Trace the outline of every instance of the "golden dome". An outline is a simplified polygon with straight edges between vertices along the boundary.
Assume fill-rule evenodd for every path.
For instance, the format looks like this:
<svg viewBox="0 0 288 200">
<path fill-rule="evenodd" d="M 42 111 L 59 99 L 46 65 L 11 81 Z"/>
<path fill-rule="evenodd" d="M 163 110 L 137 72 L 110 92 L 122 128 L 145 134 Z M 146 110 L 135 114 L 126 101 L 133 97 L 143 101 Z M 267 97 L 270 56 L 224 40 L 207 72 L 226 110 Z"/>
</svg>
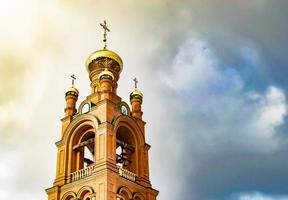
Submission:
<svg viewBox="0 0 288 200">
<path fill-rule="evenodd" d="M 105 78 L 109 79 L 114 80 L 114 76 L 112 72 L 106 69 L 100 73 L 98 77 L 99 79 L 100 80 L 104 78 Z"/>
<path fill-rule="evenodd" d="M 113 60 L 119 64 L 120 69 L 119 73 L 121 72 L 123 68 L 123 64 L 122 60 L 119 55 L 112 51 L 106 49 L 102 49 L 94 52 L 87 58 L 86 63 L 86 68 L 89 73 L 90 71 L 89 66 L 92 62 L 98 58 L 109 58 Z"/>
<path fill-rule="evenodd" d="M 138 95 L 143 97 L 143 93 L 137 88 L 135 88 L 135 90 L 130 94 L 133 95 Z"/>
<path fill-rule="evenodd" d="M 134 88 L 136 89 L 130 94 L 130 101 L 133 99 L 138 99 L 142 101 L 144 95 L 143 94 L 138 88 Z"/>
<path fill-rule="evenodd" d="M 73 86 L 71 86 L 70 88 L 69 86 L 67 93 L 66 91 L 66 96 L 71 95 L 73 95 L 78 96 L 79 94 L 79 93 L 78 89 Z"/>
</svg>

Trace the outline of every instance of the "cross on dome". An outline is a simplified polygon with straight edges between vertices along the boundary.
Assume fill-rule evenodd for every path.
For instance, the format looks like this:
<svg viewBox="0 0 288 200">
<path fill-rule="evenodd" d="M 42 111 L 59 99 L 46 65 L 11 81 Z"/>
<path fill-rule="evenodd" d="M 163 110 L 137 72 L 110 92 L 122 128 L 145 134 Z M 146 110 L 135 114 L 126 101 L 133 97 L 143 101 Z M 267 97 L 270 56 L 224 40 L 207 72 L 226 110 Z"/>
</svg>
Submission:
<svg viewBox="0 0 288 200">
<path fill-rule="evenodd" d="M 104 23 L 100 23 L 100 25 L 104 30 L 104 35 L 103 33 L 104 39 L 103 37 L 104 47 L 102 48 L 106 49 L 107 45 L 106 43 L 107 39 L 106 37 L 107 35 L 107 31 L 110 32 L 110 30 L 107 26 L 106 20 L 104 20 Z"/>
<path fill-rule="evenodd" d="M 76 79 L 75 75 L 73 73 L 70 77 L 72 78 L 72 85 L 74 88 L 74 82 Z"/>
<path fill-rule="evenodd" d="M 135 84 L 135 90 L 137 87 L 138 81 L 136 77 L 133 79 L 133 80 Z"/>
</svg>

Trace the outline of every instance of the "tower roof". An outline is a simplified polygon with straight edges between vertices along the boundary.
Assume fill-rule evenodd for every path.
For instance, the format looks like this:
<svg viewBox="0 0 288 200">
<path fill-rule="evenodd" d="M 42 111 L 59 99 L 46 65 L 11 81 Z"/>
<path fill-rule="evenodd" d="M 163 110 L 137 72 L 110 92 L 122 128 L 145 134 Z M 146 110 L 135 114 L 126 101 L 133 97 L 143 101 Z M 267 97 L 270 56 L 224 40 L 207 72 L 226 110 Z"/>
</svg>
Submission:
<svg viewBox="0 0 288 200">
<path fill-rule="evenodd" d="M 66 93 L 66 98 L 68 95 L 77 96 L 79 95 L 79 93 L 78 89 L 73 86 L 69 87 L 67 92 Z"/>
<path fill-rule="evenodd" d="M 123 64 L 122 60 L 119 55 L 114 52 L 107 49 L 102 49 L 94 52 L 87 58 L 86 63 L 86 68 L 89 73 L 94 70 L 98 68 L 101 68 L 101 66 L 97 64 L 98 63 L 93 64 L 94 61 L 101 60 L 101 58 L 108 58 L 114 61 L 118 64 L 118 68 L 117 66 L 115 67 L 120 69 L 114 69 L 120 73 L 121 72 L 123 68 Z"/>
<path fill-rule="evenodd" d="M 144 95 L 143 94 L 138 88 L 135 88 L 133 92 L 130 94 L 131 98 L 135 97 L 133 96 L 138 96 L 143 98 Z"/>
</svg>

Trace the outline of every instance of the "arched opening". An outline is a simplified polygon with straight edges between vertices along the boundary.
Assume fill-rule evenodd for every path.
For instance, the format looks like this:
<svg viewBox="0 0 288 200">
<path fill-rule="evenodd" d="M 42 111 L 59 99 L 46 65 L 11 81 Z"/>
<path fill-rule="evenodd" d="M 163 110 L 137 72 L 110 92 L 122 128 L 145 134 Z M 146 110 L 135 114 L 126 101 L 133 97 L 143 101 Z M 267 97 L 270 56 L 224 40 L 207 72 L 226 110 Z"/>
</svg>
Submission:
<svg viewBox="0 0 288 200">
<path fill-rule="evenodd" d="M 63 200 L 75 200 L 75 199 L 72 195 L 67 197 Z"/>
<path fill-rule="evenodd" d="M 129 197 L 129 196 L 126 192 L 122 192 L 121 196 L 123 200 L 130 200 Z"/>
<path fill-rule="evenodd" d="M 117 200 L 130 200 L 132 199 L 132 195 L 131 192 L 127 187 L 123 186 L 124 187 L 120 187 L 117 192 Z"/>
<path fill-rule="evenodd" d="M 76 194 L 75 193 L 70 191 L 70 192 L 65 193 L 61 199 L 62 200 L 75 200 L 76 198 Z"/>
<path fill-rule="evenodd" d="M 91 200 L 91 193 L 88 191 L 84 192 L 80 195 L 81 196 L 77 198 L 80 200 Z"/>
<path fill-rule="evenodd" d="M 78 192 L 77 196 L 79 200 L 96 200 L 96 194 L 91 186 L 85 186 L 81 188 Z"/>
<path fill-rule="evenodd" d="M 144 196 L 140 193 L 138 192 L 133 194 L 133 198 L 131 199 L 136 200 L 145 200 Z"/>
<path fill-rule="evenodd" d="M 124 126 L 122 126 L 117 129 L 116 136 L 116 163 L 118 166 L 128 170 L 136 174 L 136 152 L 135 154 L 136 146 L 136 142 L 134 137 L 130 129 Z"/>
<path fill-rule="evenodd" d="M 82 169 L 88 168 L 94 164 L 95 160 L 95 134 L 92 129 L 85 129 L 87 130 L 81 133 L 83 134 L 79 134 L 79 136 L 74 138 L 73 144 L 72 147 L 72 163 L 71 167 L 72 172 L 78 171 Z"/>
<path fill-rule="evenodd" d="M 83 105 L 82 109 L 82 113 L 80 114 L 84 114 L 90 112 L 90 108 L 91 110 L 90 105 L 91 104 L 87 103 Z"/>
</svg>

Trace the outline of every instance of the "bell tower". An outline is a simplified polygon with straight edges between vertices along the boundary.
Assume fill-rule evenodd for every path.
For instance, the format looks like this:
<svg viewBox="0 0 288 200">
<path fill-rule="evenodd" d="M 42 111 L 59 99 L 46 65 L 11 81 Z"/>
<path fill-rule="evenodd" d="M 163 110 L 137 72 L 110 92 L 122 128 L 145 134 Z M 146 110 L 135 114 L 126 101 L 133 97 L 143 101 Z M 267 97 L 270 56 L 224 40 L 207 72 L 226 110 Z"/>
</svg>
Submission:
<svg viewBox="0 0 288 200">
<path fill-rule="evenodd" d="M 56 176 L 52 187 L 45 190 L 49 200 L 155 200 L 159 192 L 152 188 L 149 175 L 148 152 L 151 146 L 145 142 L 145 123 L 142 119 L 142 109 L 143 95 L 137 86 L 138 81 L 134 78 L 135 84 L 135 88 L 130 95 L 130 106 L 117 95 L 118 82 L 123 66 L 122 58 L 114 52 L 107 49 L 106 40 L 107 32 L 110 32 L 105 21 L 101 25 L 104 30 L 103 49 L 93 52 L 88 58 L 86 62 L 86 67 L 90 80 L 91 94 L 76 108 L 79 92 L 74 85 L 75 75 L 72 76 L 72 85 L 65 94 L 66 103 L 65 116 L 62 120 L 62 131 L 61 138 L 56 144 L 58 150 L 57 155 Z"/>
</svg>

